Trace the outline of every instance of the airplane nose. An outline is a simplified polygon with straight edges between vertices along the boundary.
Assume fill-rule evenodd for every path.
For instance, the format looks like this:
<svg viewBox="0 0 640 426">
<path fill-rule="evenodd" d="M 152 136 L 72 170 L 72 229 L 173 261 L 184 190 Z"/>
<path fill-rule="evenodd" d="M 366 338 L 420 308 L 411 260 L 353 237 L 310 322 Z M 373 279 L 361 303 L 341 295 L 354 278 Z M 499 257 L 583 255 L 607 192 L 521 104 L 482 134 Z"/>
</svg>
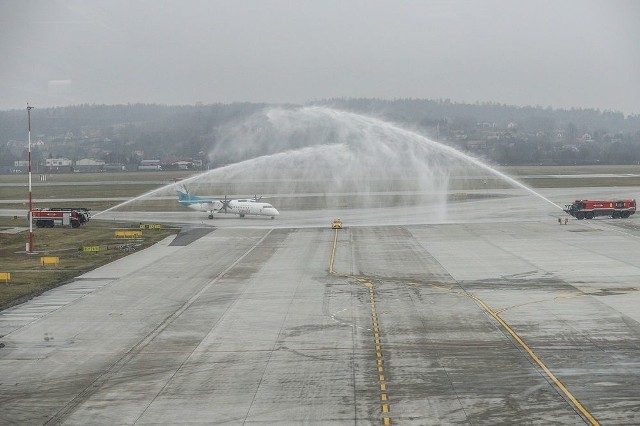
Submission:
<svg viewBox="0 0 640 426">
<path fill-rule="evenodd" d="M 274 215 L 277 216 L 279 215 L 279 211 L 277 209 L 273 208 L 274 212 Z"/>
</svg>

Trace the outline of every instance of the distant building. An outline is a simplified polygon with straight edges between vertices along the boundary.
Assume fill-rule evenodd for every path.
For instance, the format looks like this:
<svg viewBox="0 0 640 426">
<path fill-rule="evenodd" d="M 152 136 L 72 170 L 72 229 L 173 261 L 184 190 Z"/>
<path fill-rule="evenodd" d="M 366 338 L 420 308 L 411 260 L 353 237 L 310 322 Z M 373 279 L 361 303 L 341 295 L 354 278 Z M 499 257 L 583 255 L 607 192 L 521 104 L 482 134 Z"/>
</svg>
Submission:
<svg viewBox="0 0 640 426">
<path fill-rule="evenodd" d="M 163 170 L 183 170 L 202 169 L 202 160 L 198 159 L 195 160 L 190 158 L 186 159 L 174 159 L 171 158 L 163 160 L 161 166 Z"/>
<path fill-rule="evenodd" d="M 172 164 L 179 170 L 185 170 L 192 169 L 194 168 L 194 164 L 193 162 L 185 161 L 178 161 Z"/>
<path fill-rule="evenodd" d="M 106 171 L 111 171 L 115 172 L 120 171 L 126 171 L 126 167 L 124 164 L 118 163 L 108 163 L 110 164 L 105 164 L 104 169 Z"/>
<path fill-rule="evenodd" d="M 99 172 L 105 170 L 105 162 L 101 160 L 90 159 L 89 158 L 85 159 L 77 160 L 75 164 L 75 170 L 82 172 Z"/>
<path fill-rule="evenodd" d="M 584 133 L 579 139 L 580 141 L 585 143 L 589 143 L 594 141 L 592 136 L 588 133 Z"/>
<path fill-rule="evenodd" d="M 67 158 L 49 158 L 45 160 L 45 167 L 48 172 L 69 172 L 73 170 L 73 161 Z"/>
<path fill-rule="evenodd" d="M 145 171 L 162 170 L 161 163 L 160 165 L 160 160 L 141 160 L 139 167 L 138 165 L 138 170 L 141 171 Z"/>
<path fill-rule="evenodd" d="M 29 162 L 26 160 L 16 160 L 18 161 L 14 161 L 14 165 L 13 168 L 8 168 L 8 170 L 12 173 L 24 173 L 28 171 L 29 166 Z"/>
<path fill-rule="evenodd" d="M 477 151 L 479 150 L 483 150 L 487 148 L 487 145 L 486 140 L 467 140 L 466 143 L 466 148 L 469 150 L 473 150 Z"/>
<path fill-rule="evenodd" d="M 45 167 L 69 167 L 73 165 L 73 164 L 72 160 L 65 158 L 49 158 L 45 160 Z"/>
<path fill-rule="evenodd" d="M 477 126 L 484 129 L 492 129 L 496 128 L 496 126 L 495 122 L 488 122 L 484 121 L 486 122 L 479 122 L 478 121 Z"/>
</svg>

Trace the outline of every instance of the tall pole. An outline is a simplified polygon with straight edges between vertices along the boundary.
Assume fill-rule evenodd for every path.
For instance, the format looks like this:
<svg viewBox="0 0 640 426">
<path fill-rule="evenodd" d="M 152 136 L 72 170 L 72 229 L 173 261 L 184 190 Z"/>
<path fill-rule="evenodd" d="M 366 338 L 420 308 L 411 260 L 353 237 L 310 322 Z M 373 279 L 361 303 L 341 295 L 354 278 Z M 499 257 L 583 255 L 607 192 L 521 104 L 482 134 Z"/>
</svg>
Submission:
<svg viewBox="0 0 640 426">
<path fill-rule="evenodd" d="M 29 201 L 29 211 L 28 215 L 29 221 L 29 237 L 27 245 L 27 253 L 33 253 L 33 227 L 32 212 L 33 208 L 32 203 L 32 169 L 31 146 L 31 130 L 30 111 L 34 108 L 27 104 L 28 120 L 28 179 L 29 193 L 28 197 Z"/>
</svg>

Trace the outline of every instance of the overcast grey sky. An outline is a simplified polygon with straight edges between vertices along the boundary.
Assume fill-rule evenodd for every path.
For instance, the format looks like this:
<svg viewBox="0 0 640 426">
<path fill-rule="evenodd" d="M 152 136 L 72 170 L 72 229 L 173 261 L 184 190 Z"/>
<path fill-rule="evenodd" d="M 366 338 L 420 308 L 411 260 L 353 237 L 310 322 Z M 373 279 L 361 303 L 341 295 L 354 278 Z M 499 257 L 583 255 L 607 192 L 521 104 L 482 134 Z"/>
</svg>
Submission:
<svg viewBox="0 0 640 426">
<path fill-rule="evenodd" d="M 276 0 L 232 1 L 176 0 L 0 0 L 0 109 L 24 109 L 27 102 L 39 107 L 86 103 L 105 104 L 135 103 L 184 104 L 245 101 L 276 103 L 299 103 L 331 97 L 424 98 L 447 98 L 460 102 L 490 101 L 518 105 L 597 108 L 640 114 L 640 1 L 630 0 L 430 0 L 420 1 Z"/>
</svg>

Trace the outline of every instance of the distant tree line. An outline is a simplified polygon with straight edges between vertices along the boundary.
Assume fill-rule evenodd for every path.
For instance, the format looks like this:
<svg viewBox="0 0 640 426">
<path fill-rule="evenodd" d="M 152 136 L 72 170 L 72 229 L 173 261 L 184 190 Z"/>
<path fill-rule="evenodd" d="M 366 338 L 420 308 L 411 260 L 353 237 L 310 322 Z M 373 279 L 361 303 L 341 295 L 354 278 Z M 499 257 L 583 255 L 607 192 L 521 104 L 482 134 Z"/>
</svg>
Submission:
<svg viewBox="0 0 640 426">
<path fill-rule="evenodd" d="M 536 165 L 617 164 L 640 164 L 640 115 L 625 115 L 618 111 L 574 108 L 570 109 L 554 109 L 550 107 L 519 107 L 493 103 L 456 103 L 449 100 L 399 99 L 395 100 L 338 98 L 318 101 L 319 104 L 375 116 L 397 123 L 474 155 L 502 165 Z"/>
<path fill-rule="evenodd" d="M 313 102 L 309 105 L 322 105 L 378 117 L 395 123 L 462 150 L 504 165 L 533 164 L 640 164 L 640 115 L 625 116 L 622 112 L 587 109 L 553 109 L 549 107 L 519 107 L 493 103 L 464 104 L 443 100 L 404 99 L 392 100 L 339 98 Z M 184 157 L 205 159 L 216 144 L 218 129 L 231 123 L 245 120 L 269 105 L 250 103 L 173 106 L 139 104 L 117 105 L 81 105 L 66 107 L 32 109 L 32 142 L 39 141 L 35 159 L 63 157 L 72 159 L 95 158 L 111 163 L 133 164 L 144 158 Z M 0 111 L 0 166 L 11 167 L 16 160 L 24 160 L 27 125 L 26 110 Z"/>
</svg>

